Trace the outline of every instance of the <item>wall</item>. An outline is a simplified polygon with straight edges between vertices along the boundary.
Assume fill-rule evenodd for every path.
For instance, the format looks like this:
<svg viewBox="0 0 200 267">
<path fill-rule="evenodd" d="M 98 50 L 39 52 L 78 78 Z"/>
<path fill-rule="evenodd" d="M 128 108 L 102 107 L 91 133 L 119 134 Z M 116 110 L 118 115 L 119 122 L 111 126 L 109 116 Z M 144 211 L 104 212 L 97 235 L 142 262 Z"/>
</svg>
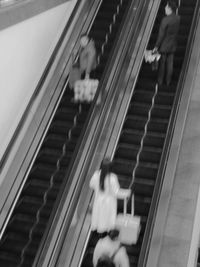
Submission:
<svg viewBox="0 0 200 267">
<path fill-rule="evenodd" d="M 72 0 L 47 11 L 20 23 L 1 31 L 0 32 L 0 42 L 1 46 L 0 53 L 1 62 L 0 67 L 0 143 L 0 158 L 1 158 L 17 126 L 24 111 L 48 61 L 50 55 L 70 15 L 77 0 Z"/>
<path fill-rule="evenodd" d="M 16 24 L 30 18 L 31 17 L 43 12 L 49 9 L 71 0 L 36 0 L 2 0 L 6 2 L 2 3 L 2 5 L 0 0 L 0 30 Z"/>
</svg>

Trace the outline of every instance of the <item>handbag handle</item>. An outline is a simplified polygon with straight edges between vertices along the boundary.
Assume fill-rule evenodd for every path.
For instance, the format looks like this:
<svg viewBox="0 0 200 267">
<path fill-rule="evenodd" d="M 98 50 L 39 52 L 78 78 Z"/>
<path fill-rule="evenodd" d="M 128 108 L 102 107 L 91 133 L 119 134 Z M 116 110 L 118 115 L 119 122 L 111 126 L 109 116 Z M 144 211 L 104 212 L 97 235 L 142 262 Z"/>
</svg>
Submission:
<svg viewBox="0 0 200 267">
<path fill-rule="evenodd" d="M 134 216 L 134 194 L 132 194 L 131 199 L 131 215 Z M 127 213 L 127 198 L 125 198 L 124 201 L 124 215 L 128 214 Z"/>
</svg>

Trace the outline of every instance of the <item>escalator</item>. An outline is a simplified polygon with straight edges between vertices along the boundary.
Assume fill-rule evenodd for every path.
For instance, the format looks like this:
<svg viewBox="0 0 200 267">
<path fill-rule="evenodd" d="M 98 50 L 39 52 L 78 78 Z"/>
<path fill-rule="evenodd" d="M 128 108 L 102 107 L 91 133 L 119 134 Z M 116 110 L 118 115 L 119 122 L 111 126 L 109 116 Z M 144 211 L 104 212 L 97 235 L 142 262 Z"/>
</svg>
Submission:
<svg viewBox="0 0 200 267">
<path fill-rule="evenodd" d="M 63 181 L 70 165 L 71 160 L 83 128 L 87 119 L 90 109 L 90 104 L 76 104 L 71 102 L 72 92 L 67 88 L 58 107 L 32 168 L 14 210 L 0 243 L 0 266 L 14 267 L 19 266 L 30 267 L 33 263 L 36 254 L 58 195 L 62 187 Z M 123 18 L 132 0 L 103 0 L 92 26 L 89 34 L 95 41 L 99 62 L 95 75 L 100 80 L 106 65 L 108 57 L 114 46 L 114 41 Z"/>
<path fill-rule="evenodd" d="M 154 105 L 152 106 L 152 102 L 155 93 L 156 77 L 156 73 L 151 70 L 151 66 L 143 62 L 140 71 L 133 95 L 125 118 L 123 126 L 115 152 L 113 159 L 113 171 L 118 175 L 120 184 L 123 188 L 128 188 L 132 181 L 132 177 L 134 172 L 134 178 L 133 189 L 135 196 L 135 213 L 141 217 L 142 228 L 139 239 L 136 245 L 126 247 L 130 261 L 130 266 L 141 266 L 138 264 L 140 255 L 149 213 L 159 169 L 161 157 L 163 152 L 164 144 L 166 138 L 172 109 L 177 89 L 178 82 L 186 50 L 187 42 L 197 1 L 193 0 L 192 1 L 182 0 L 180 2 L 179 13 L 181 20 L 178 42 L 177 52 L 175 53 L 174 64 L 174 71 L 171 85 L 168 87 L 164 85 L 159 88 L 154 100 Z M 96 233 L 92 233 L 83 258 L 82 267 L 92 267 L 92 257 L 94 248 L 99 237 Z M 152 49 L 154 47 L 158 33 L 160 22 L 164 14 L 164 8 L 167 1 L 163 0 L 161 2 L 149 42 L 148 47 Z M 123 205 L 120 201 L 118 207 L 118 212 L 122 212 Z M 152 107 L 150 120 L 147 116 Z M 143 145 L 141 148 L 141 140 L 143 139 Z M 139 161 L 137 161 L 137 156 L 139 152 Z M 147 123 L 147 129 L 144 128 Z"/>
<path fill-rule="evenodd" d="M 198 253 L 197 262 L 197 266 L 195 267 L 200 267 L 200 248 L 198 248 Z"/>
</svg>

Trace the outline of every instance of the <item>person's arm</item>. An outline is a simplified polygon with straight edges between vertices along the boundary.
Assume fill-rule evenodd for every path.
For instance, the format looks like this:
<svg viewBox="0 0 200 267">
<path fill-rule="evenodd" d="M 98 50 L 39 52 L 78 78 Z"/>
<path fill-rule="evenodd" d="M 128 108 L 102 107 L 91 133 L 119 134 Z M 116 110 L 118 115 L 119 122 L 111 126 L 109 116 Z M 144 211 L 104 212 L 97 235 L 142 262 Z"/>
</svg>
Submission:
<svg viewBox="0 0 200 267">
<path fill-rule="evenodd" d="M 94 191 L 96 187 L 96 186 L 99 173 L 99 171 L 95 171 L 95 172 L 92 177 L 89 184 L 89 187 L 93 189 Z"/>
<path fill-rule="evenodd" d="M 102 241 L 100 239 L 97 243 L 93 253 L 93 266 L 96 267 L 98 260 L 100 258 L 102 251 L 102 247 L 101 249 L 102 245 L 101 246 Z"/>
<path fill-rule="evenodd" d="M 155 53 L 159 48 L 160 47 L 166 33 L 166 29 L 167 25 L 166 20 L 166 16 L 162 21 L 160 26 L 159 31 L 158 37 L 154 48 L 155 52 L 154 50 Z"/>
<path fill-rule="evenodd" d="M 113 192 L 115 194 L 117 198 L 123 199 L 129 197 L 131 193 L 131 190 L 129 189 L 124 189 L 120 188 L 120 187 L 117 176 L 115 174 L 111 174 L 110 181 Z"/>
<path fill-rule="evenodd" d="M 129 258 L 125 248 L 123 247 L 122 247 L 119 252 L 119 255 L 117 255 L 120 262 L 120 267 L 130 267 Z"/>
</svg>

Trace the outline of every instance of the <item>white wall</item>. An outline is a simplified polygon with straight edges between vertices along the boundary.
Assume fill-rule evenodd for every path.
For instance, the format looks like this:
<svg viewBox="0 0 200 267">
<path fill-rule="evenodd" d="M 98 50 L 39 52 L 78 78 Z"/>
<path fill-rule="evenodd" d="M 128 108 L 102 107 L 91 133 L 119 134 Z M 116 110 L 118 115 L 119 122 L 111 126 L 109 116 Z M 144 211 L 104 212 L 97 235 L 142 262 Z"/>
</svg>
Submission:
<svg viewBox="0 0 200 267">
<path fill-rule="evenodd" d="M 32 94 L 35 89 L 45 67 L 51 53 L 70 15 L 77 0 L 72 0 L 20 23 L 1 31 L 0 32 L 0 113 L 0 158 L 1 158 L 12 136 L 29 101 Z"/>
</svg>

